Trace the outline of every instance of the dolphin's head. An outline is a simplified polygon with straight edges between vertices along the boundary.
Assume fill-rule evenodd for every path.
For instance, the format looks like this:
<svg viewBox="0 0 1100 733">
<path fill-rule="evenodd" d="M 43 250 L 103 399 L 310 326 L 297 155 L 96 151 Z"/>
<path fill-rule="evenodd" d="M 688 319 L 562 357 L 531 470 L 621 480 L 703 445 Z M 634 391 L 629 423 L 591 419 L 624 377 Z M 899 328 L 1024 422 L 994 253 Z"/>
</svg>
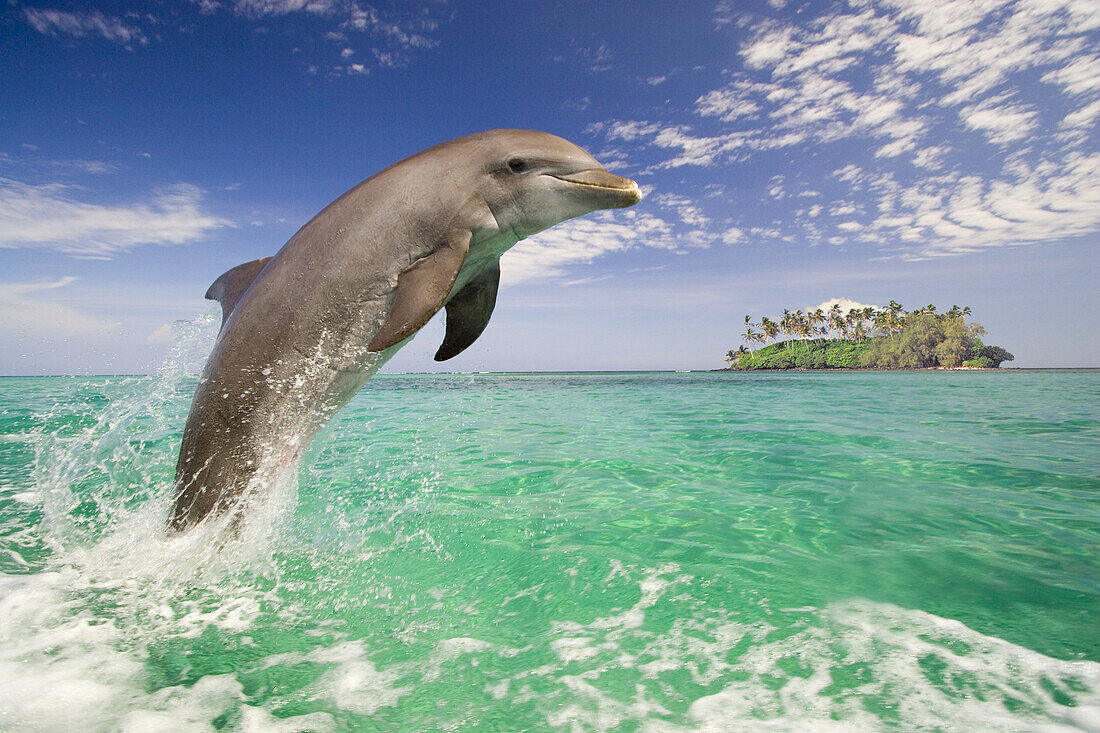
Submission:
<svg viewBox="0 0 1100 733">
<path fill-rule="evenodd" d="M 527 237 L 561 222 L 596 210 L 631 206 L 641 200 L 642 194 L 634 181 L 610 173 L 588 153 L 571 142 L 547 133 L 524 130 L 493 130 L 470 137 L 476 139 L 479 159 L 483 162 L 481 192 L 501 231 L 513 231 L 518 238 Z"/>
</svg>

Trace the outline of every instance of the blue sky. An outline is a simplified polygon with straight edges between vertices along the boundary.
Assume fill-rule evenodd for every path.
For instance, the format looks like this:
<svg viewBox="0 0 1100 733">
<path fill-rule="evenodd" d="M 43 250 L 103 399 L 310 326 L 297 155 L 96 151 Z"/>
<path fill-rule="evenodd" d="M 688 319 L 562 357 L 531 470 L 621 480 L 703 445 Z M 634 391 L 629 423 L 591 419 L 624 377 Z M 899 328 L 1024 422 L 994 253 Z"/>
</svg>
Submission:
<svg viewBox="0 0 1100 733">
<path fill-rule="evenodd" d="M 172 348 L 171 325 L 217 308 L 201 298 L 208 285 L 230 266 L 275 252 L 304 222 L 344 191 L 393 161 L 448 138 L 496 127 L 540 128 L 580 143 L 614 172 L 636 178 L 648 195 L 638 207 L 579 218 L 522 242 L 502 259 L 503 285 L 493 321 L 476 345 L 442 367 L 430 359 L 443 335 L 435 318 L 386 370 L 713 369 L 739 344 L 744 314 L 771 316 L 840 299 L 862 304 L 969 305 L 990 336 L 1017 356 L 1013 366 L 1100 366 L 1097 281 L 1100 228 L 1100 6 L 1093 0 L 848 0 L 844 2 L 439 2 L 372 4 L 358 0 L 216 0 L 87 4 L 10 0 L 0 16 L 0 374 L 125 373 L 154 370 Z"/>
</svg>

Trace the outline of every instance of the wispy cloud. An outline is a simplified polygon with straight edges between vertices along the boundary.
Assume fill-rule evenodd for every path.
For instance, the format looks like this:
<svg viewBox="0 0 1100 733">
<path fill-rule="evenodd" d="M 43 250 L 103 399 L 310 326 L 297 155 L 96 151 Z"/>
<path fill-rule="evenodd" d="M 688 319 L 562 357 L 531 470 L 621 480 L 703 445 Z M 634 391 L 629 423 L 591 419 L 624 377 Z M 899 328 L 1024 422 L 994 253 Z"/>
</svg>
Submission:
<svg viewBox="0 0 1100 733">
<path fill-rule="evenodd" d="M 32 171 L 38 175 L 82 174 L 99 175 L 116 173 L 122 168 L 119 164 L 102 160 L 84 159 L 50 160 L 40 155 L 38 146 L 25 143 L 20 145 L 21 151 L 14 156 L 0 151 L 0 169 L 8 169 L 10 176 L 14 170 Z"/>
<path fill-rule="evenodd" d="M 653 195 L 652 200 L 656 203 L 675 212 L 683 224 L 692 227 L 706 227 L 710 221 L 703 213 L 702 208 L 689 198 L 671 193 Z"/>
<path fill-rule="evenodd" d="M 1095 127 L 1100 116 L 1100 5 L 1072 0 L 851 0 L 814 17 L 794 22 L 740 15 L 736 3 L 722 1 L 715 12 L 719 29 L 739 29 L 741 68 L 730 71 L 728 82 L 697 97 L 692 118 L 608 120 L 592 130 L 650 160 L 648 171 L 695 167 L 721 170 L 772 151 L 783 151 L 791 159 L 845 154 L 855 162 L 831 180 L 806 181 L 802 169 L 772 169 L 760 186 L 777 217 L 772 227 L 747 228 L 734 220 L 735 229 L 822 244 L 872 243 L 908 257 L 938 256 L 990 247 L 1060 240 L 1100 230 L 1100 178 L 1097 174 Z M 834 195 L 793 218 L 782 202 L 797 182 Z M 857 211 L 841 204 L 855 198 L 863 204 Z"/>
<path fill-rule="evenodd" d="M 571 265 L 590 263 L 603 256 L 642 247 L 677 249 L 680 245 L 672 235 L 673 227 L 666 220 L 648 213 L 628 210 L 620 212 L 603 211 L 587 217 L 570 220 L 522 241 L 504 256 L 501 263 L 502 278 L 507 285 L 534 279 L 563 276 Z"/>
<path fill-rule="evenodd" d="M 985 103 L 964 108 L 960 114 L 965 125 L 969 128 L 981 131 L 991 143 L 1005 144 L 1026 139 L 1034 132 L 1037 126 L 1038 110 L 992 100 Z"/>
<path fill-rule="evenodd" d="M 431 4 L 406 3 L 397 11 L 386 12 L 374 6 L 361 4 L 355 0 L 235 0 L 231 2 L 219 2 L 215 0 L 200 0 L 204 11 L 210 13 L 223 9 L 237 16 L 260 20 L 303 13 L 329 19 L 333 24 L 323 37 L 335 44 L 335 52 L 343 62 L 355 57 L 359 60 L 353 63 L 334 63 L 330 68 L 333 73 L 348 75 L 368 75 L 372 68 L 392 68 L 404 66 L 414 51 L 434 48 L 439 42 L 431 36 L 439 28 L 439 20 Z M 366 45 L 365 49 L 355 48 L 361 43 Z"/>
<path fill-rule="evenodd" d="M 145 45 L 149 41 L 140 28 L 135 25 L 128 24 L 117 16 L 108 16 L 97 10 L 81 12 L 73 12 L 43 8 L 23 8 L 23 17 L 35 30 L 46 35 L 78 37 L 97 36 L 112 42 L 127 45 L 134 43 Z"/>
<path fill-rule="evenodd" d="M 202 191 L 194 186 L 183 184 L 160 189 L 146 202 L 123 205 L 105 205 L 84 202 L 76 199 L 73 190 L 60 184 L 32 185 L 0 177 L 0 248 L 50 248 L 80 257 L 105 259 L 142 244 L 184 244 L 200 239 L 219 227 L 230 226 L 231 222 L 201 210 Z"/>
<path fill-rule="evenodd" d="M 432 34 L 439 28 L 442 4 L 427 2 L 400 4 L 388 10 L 350 0 L 193 0 L 196 17 L 175 25 L 180 26 L 202 21 L 202 17 L 223 12 L 267 26 L 285 18 L 292 37 L 307 33 L 306 26 L 293 23 L 293 17 L 305 15 L 326 21 L 327 28 L 319 36 L 333 44 L 332 60 L 326 64 L 318 60 L 305 66 L 308 73 L 322 71 L 335 75 L 363 75 L 378 67 L 398 67 L 406 64 L 414 51 L 433 48 L 439 44 Z M 23 19 L 42 34 L 75 38 L 96 37 L 124 45 L 144 45 L 173 31 L 171 16 L 155 17 L 154 12 L 129 14 L 124 18 L 106 15 L 100 11 L 73 11 L 48 8 L 23 8 Z M 357 63 L 345 63 L 356 53 Z"/>
<path fill-rule="evenodd" d="M 235 2 L 219 3 L 212 0 L 203 0 L 202 4 L 205 10 L 212 11 L 223 5 L 230 7 L 237 14 L 249 17 L 259 18 L 267 16 L 276 16 L 299 12 L 307 12 L 321 15 L 333 13 L 339 4 L 330 0 L 236 0 Z"/>
<path fill-rule="evenodd" d="M 69 276 L 55 281 L 30 283 L 0 283 L 0 334 L 12 338 L 25 338 L 32 336 L 38 340 L 94 340 L 108 335 L 116 331 L 120 324 L 90 316 L 68 306 L 34 296 L 41 293 L 65 287 L 75 282 L 77 278 Z"/>
</svg>

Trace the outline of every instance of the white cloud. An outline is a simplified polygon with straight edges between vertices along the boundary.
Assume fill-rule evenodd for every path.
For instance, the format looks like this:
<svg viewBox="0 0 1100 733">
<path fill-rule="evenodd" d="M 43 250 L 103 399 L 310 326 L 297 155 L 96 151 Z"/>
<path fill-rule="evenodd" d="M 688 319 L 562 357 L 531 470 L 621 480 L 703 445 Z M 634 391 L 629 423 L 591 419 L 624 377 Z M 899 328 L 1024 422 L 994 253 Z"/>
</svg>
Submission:
<svg viewBox="0 0 1100 733">
<path fill-rule="evenodd" d="M 808 242 L 861 243 L 881 246 L 909 257 L 939 256 L 990 247 L 1055 241 L 1100 230 L 1095 126 L 1100 115 L 1100 62 L 1096 31 L 1100 29 L 1100 4 L 1079 0 L 849 0 L 837 5 L 810 5 L 783 21 L 738 14 L 737 3 L 721 2 L 716 12 L 718 27 L 739 27 L 741 68 L 728 71 L 725 83 L 696 97 L 694 119 L 608 121 L 595 131 L 655 155 L 646 172 L 690 166 L 719 169 L 736 165 L 738 178 L 761 152 L 784 150 L 791 161 L 842 155 L 853 161 L 820 183 L 806 178 L 806 167 L 773 167 L 751 176 L 771 194 L 762 204 L 777 213 L 773 226 L 729 221 L 735 230 Z M 792 213 L 783 201 L 784 175 L 791 183 L 826 190 L 821 209 Z M 832 221 L 816 215 L 831 209 L 837 217 L 847 201 L 860 205 Z"/>
<path fill-rule="evenodd" d="M 882 241 L 900 237 L 920 244 L 908 255 L 911 259 L 973 251 L 986 247 L 1040 243 L 1088 234 L 1100 228 L 1100 155 L 1071 154 L 1058 161 L 1045 161 L 1033 166 L 1019 163 L 1005 167 L 1001 176 L 993 180 L 955 174 L 936 177 L 908 186 L 884 187 L 879 205 L 880 215 L 870 223 L 867 234 L 869 241 Z"/>
<path fill-rule="evenodd" d="M 587 70 L 593 73 L 601 73 L 610 70 L 612 67 L 611 62 L 614 57 L 614 53 L 609 47 L 604 44 L 594 47 L 581 47 L 577 49 L 577 55 L 580 62 Z"/>
<path fill-rule="evenodd" d="M 605 130 L 607 137 L 613 140 L 616 139 L 627 141 L 632 141 L 642 137 L 646 137 L 654 135 L 662 129 L 662 126 L 655 123 L 646 123 L 634 121 L 616 121 L 609 124 Z M 602 130 L 602 125 L 597 127 Z"/>
<path fill-rule="evenodd" d="M 762 34 L 742 49 L 741 54 L 748 66 L 756 68 L 776 64 L 791 55 L 801 46 L 792 39 L 793 29 L 785 28 Z"/>
<path fill-rule="evenodd" d="M 966 126 L 983 132 L 989 141 L 996 144 L 1007 143 L 1026 138 L 1037 128 L 1038 111 L 1017 105 L 1005 104 L 998 105 L 996 99 L 990 103 L 964 108 L 960 114 Z"/>
<path fill-rule="evenodd" d="M 588 264 L 605 255 L 621 252 L 640 247 L 652 247 L 664 249 L 676 249 L 680 245 L 672 236 L 673 228 L 668 222 L 651 214 L 629 210 L 621 212 L 603 211 L 587 217 L 569 220 L 520 242 L 502 257 L 501 266 L 502 278 L 507 285 L 534 279 L 562 276 L 571 265 Z"/>
<path fill-rule="evenodd" d="M 321 15 L 331 14 L 338 7 L 338 3 L 331 0 L 237 0 L 230 5 L 235 13 L 243 16 L 258 18 L 268 16 L 276 16 L 299 12 L 306 12 Z"/>
<path fill-rule="evenodd" d="M 1098 119 L 1100 119 L 1100 98 L 1098 100 L 1065 116 L 1059 126 L 1073 131 L 1084 133 L 1096 125 Z"/>
<path fill-rule="evenodd" d="M 147 336 L 146 341 L 150 346 L 163 347 L 170 346 L 174 341 L 172 330 L 172 324 L 166 323 L 158 327 Z"/>
<path fill-rule="evenodd" d="M 1043 81 L 1060 85 L 1070 94 L 1078 95 L 1100 91 L 1100 57 L 1096 56 L 1077 58 L 1064 67 L 1048 73 L 1042 77 Z"/>
<path fill-rule="evenodd" d="M 819 309 L 826 313 L 835 305 L 839 305 L 842 313 L 846 315 L 851 310 L 862 310 L 869 307 L 880 310 L 880 306 L 862 303 L 849 298 L 839 297 L 835 297 L 824 301 L 816 305 L 805 307 L 805 312 L 811 313 Z"/>
<path fill-rule="evenodd" d="M 723 242 L 730 244 L 735 244 L 745 240 L 746 236 L 743 230 L 735 227 L 729 227 L 722 235 Z"/>
<path fill-rule="evenodd" d="M 778 200 L 786 197 L 785 182 L 785 177 L 781 175 L 775 175 L 769 180 L 768 187 L 768 195 L 772 198 Z"/>
<path fill-rule="evenodd" d="M 83 173 L 92 174 L 106 174 L 113 173 L 118 170 L 118 165 L 104 161 L 90 160 L 81 160 L 62 161 L 58 162 L 56 166 L 64 168 L 67 167 Z"/>
<path fill-rule="evenodd" d="M 727 89 L 716 89 L 703 95 L 697 99 L 696 106 L 700 115 L 718 117 L 724 121 L 730 122 L 742 117 L 750 116 L 760 111 L 759 104 L 735 90 Z"/>
<path fill-rule="evenodd" d="M 147 39 L 139 28 L 127 25 L 117 17 L 107 16 L 98 10 L 85 12 L 71 12 L 49 9 L 23 8 L 24 19 L 38 32 L 51 36 L 64 35 L 76 37 L 99 36 L 113 42 L 125 45 L 134 42 L 146 45 Z"/>
<path fill-rule="evenodd" d="M 30 153 L 16 156 L 0 153 L 0 165 L 9 168 L 15 167 L 33 170 L 43 175 L 74 174 L 102 175 L 116 173 L 121 167 L 118 163 L 91 159 L 72 159 L 50 160 L 35 154 L 39 152 L 39 146 L 25 143 L 19 146 Z"/>
<path fill-rule="evenodd" d="M 948 146 L 944 145 L 936 146 L 934 145 L 921 148 L 913 154 L 912 163 L 917 167 L 929 169 L 937 169 L 943 167 L 944 163 L 944 158 L 953 150 Z"/>
<path fill-rule="evenodd" d="M 142 244 L 185 244 L 201 238 L 217 228 L 231 225 L 229 221 L 203 211 L 200 206 L 202 192 L 194 186 L 182 184 L 161 189 L 152 196 L 150 202 L 116 206 L 85 203 L 73 197 L 69 188 L 58 184 L 32 185 L 0 177 L 0 248 L 51 248 L 79 257 L 105 258 Z"/>
<path fill-rule="evenodd" d="M 598 276 L 588 277 L 565 281 L 561 283 L 564 286 L 568 287 L 580 285 L 585 285 L 605 281 L 613 278 L 613 275 L 607 275 L 603 276 Z"/>
<path fill-rule="evenodd" d="M 703 214 L 702 208 L 690 199 L 679 195 L 668 193 L 664 193 L 651 197 L 654 202 L 664 207 L 674 210 L 685 225 L 696 227 L 704 227 L 709 223 L 709 219 Z"/>
<path fill-rule="evenodd" d="M 70 276 L 52 282 L 0 284 L 0 333 L 6 337 L 21 339 L 32 336 L 38 340 L 95 340 L 111 334 L 118 329 L 119 324 L 90 316 L 68 306 L 55 302 L 29 297 L 33 294 L 65 287 L 77 280 Z"/>
<path fill-rule="evenodd" d="M 411 51 L 432 48 L 439 44 L 431 35 L 440 26 L 437 17 L 445 16 L 436 2 L 400 3 L 386 11 L 351 0 L 191 0 L 204 16 L 224 11 L 240 17 L 269 24 L 275 19 L 305 14 L 323 20 L 330 28 L 318 34 L 325 40 L 339 44 L 334 53 L 344 62 L 350 57 L 352 50 L 347 44 L 348 34 L 367 34 L 377 46 L 373 50 L 379 65 L 393 67 L 405 65 Z M 116 16 L 108 16 L 98 10 L 74 12 L 41 8 L 24 8 L 22 18 L 36 30 L 46 35 L 79 37 L 98 36 L 123 45 L 148 44 L 150 35 L 157 40 L 173 30 L 169 20 L 148 15 L 128 14 L 126 22 Z M 346 67 L 337 62 L 323 67 L 310 63 L 303 67 L 308 74 L 323 69 L 340 73 L 360 74 L 370 70 L 368 66 Z M 305 32 L 301 24 L 296 24 L 294 34 Z M 140 25 L 154 29 L 147 34 Z M 189 22 L 178 24 L 185 28 Z"/>
</svg>

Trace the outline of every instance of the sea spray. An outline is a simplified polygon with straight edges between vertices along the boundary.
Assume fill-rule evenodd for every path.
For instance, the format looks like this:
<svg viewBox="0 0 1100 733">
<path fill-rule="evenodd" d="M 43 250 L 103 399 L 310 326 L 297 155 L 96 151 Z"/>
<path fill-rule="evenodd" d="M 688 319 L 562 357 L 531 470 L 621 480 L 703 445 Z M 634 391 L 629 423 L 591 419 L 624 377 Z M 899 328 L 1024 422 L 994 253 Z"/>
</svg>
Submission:
<svg viewBox="0 0 1100 733">
<path fill-rule="evenodd" d="M 296 494 L 297 478 L 292 472 L 273 477 L 251 503 L 249 516 L 241 522 L 226 516 L 183 535 L 169 536 L 166 527 L 179 434 L 198 371 L 217 331 L 215 315 L 209 312 L 192 321 L 173 324 L 173 346 L 155 377 L 103 377 L 84 381 L 70 400 L 52 406 L 35 417 L 39 426 L 25 436 L 33 451 L 34 491 L 21 493 L 21 502 L 38 505 L 40 519 L 33 531 L 46 552 L 38 563 L 25 565 L 30 574 L 0 576 L 0 679 L 10 680 L 0 695 L 0 728 L 34 730 L 184 729 L 187 723 L 204 724 L 241 705 L 240 685 L 231 678 L 203 678 L 191 693 L 160 691 L 134 706 L 134 691 L 145 686 L 143 670 L 152 646 L 166 638 L 197 638 L 215 628 L 234 634 L 249 628 L 278 581 L 272 555 L 281 522 Z M 255 710 L 243 717 L 262 729 L 277 730 L 277 722 Z"/>
<path fill-rule="evenodd" d="M 33 477 L 45 511 L 42 528 L 44 538 L 59 555 L 72 548 L 94 542 L 129 520 L 135 510 L 150 503 L 162 503 L 171 486 L 174 443 L 178 443 L 181 403 L 194 387 L 198 352 L 209 350 L 214 324 L 212 312 L 191 321 L 173 324 L 173 347 L 155 377 L 103 377 L 87 380 L 70 400 L 57 404 L 36 419 L 40 425 L 28 436 L 34 449 Z"/>
</svg>

